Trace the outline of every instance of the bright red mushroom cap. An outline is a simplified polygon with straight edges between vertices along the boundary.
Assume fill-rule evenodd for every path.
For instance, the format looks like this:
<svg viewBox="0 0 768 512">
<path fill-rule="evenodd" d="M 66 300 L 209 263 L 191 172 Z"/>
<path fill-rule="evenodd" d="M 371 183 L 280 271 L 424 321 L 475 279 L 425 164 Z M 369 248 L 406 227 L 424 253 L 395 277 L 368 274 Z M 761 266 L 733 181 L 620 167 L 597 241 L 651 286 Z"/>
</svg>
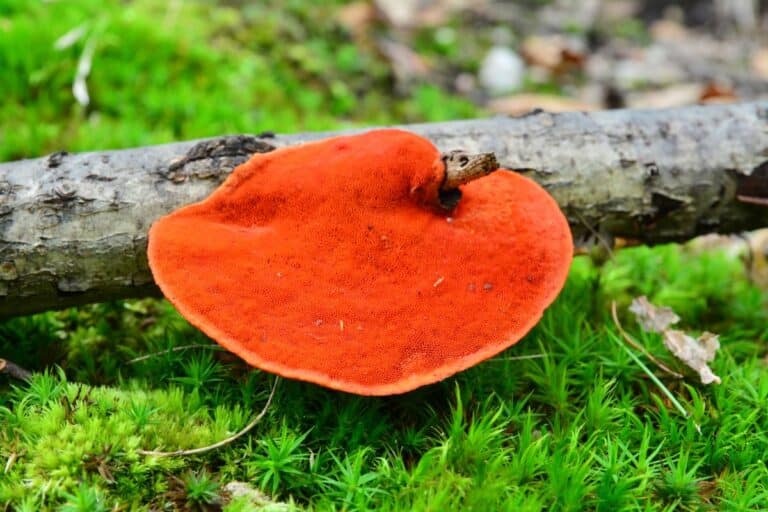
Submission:
<svg viewBox="0 0 768 512">
<path fill-rule="evenodd" d="M 460 204 L 451 212 L 438 209 L 438 192 L 446 171 L 439 152 L 428 140 L 401 130 L 378 130 L 358 135 L 344 136 L 258 154 L 236 169 L 219 189 L 203 201 L 178 210 L 158 220 L 150 229 L 148 255 L 153 275 L 164 294 L 190 322 L 250 364 L 280 375 L 362 395 L 400 394 L 440 380 L 492 356 L 515 343 L 535 325 L 564 284 L 572 256 L 572 241 L 568 225 L 554 200 L 538 184 L 513 172 L 496 172 L 463 186 Z"/>
</svg>

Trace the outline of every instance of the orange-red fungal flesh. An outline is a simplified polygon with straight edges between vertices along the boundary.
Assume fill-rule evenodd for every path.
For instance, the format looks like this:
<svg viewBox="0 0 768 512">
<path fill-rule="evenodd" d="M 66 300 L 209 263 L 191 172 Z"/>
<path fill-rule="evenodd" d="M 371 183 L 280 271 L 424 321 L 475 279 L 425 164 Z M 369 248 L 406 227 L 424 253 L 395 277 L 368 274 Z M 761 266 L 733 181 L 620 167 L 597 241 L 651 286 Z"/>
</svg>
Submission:
<svg viewBox="0 0 768 512">
<path fill-rule="evenodd" d="M 166 296 L 190 322 L 250 364 L 280 375 L 362 395 L 400 394 L 440 380 L 492 356 L 515 343 L 533 327 L 563 286 L 572 256 L 572 240 L 567 222 L 553 199 L 532 180 L 501 170 L 462 187 L 463 196 L 456 210 L 446 213 L 435 206 L 444 171 L 438 150 L 426 139 L 400 130 L 378 130 L 359 135 L 339 137 L 256 155 L 236 169 L 220 188 L 202 202 L 184 207 L 157 221 L 150 230 L 148 255 L 154 278 Z"/>
</svg>

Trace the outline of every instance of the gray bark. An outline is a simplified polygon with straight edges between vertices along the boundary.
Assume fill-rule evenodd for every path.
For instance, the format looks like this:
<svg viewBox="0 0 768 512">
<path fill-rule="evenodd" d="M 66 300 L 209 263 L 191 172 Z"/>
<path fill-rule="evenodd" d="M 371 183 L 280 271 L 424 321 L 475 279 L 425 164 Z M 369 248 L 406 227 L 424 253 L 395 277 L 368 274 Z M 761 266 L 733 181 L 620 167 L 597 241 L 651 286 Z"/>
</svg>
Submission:
<svg viewBox="0 0 768 512">
<path fill-rule="evenodd" d="M 404 126 L 430 139 L 442 150 L 463 149 L 471 153 L 494 152 L 502 166 L 522 173 L 541 183 L 557 200 L 570 221 L 577 247 L 589 245 L 595 236 L 627 238 L 650 244 L 688 239 L 702 233 L 742 231 L 768 225 L 768 211 L 763 204 L 768 196 L 768 101 L 722 106 L 692 107 L 655 111 L 614 111 L 558 114 L 536 113 L 520 118 L 501 118 Z M 155 219 L 179 207 L 206 197 L 233 168 L 254 152 L 326 137 L 332 133 L 308 133 L 291 135 L 233 136 L 132 149 L 74 154 L 58 153 L 42 158 L 0 164 L 0 316 L 18 315 L 101 300 L 157 294 L 145 257 L 148 228 Z"/>
</svg>

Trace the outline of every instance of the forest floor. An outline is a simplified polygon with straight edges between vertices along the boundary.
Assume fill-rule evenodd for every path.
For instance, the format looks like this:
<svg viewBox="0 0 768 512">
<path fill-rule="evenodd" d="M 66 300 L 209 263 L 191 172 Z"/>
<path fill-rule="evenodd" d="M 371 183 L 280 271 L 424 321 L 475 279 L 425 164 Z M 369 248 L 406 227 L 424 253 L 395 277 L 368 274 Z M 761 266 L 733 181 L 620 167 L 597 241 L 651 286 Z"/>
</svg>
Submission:
<svg viewBox="0 0 768 512">
<path fill-rule="evenodd" d="M 222 440 L 245 426 L 263 407 L 275 380 L 222 350 L 182 318 L 166 301 L 154 299 L 119 301 L 11 319 L 0 323 L 0 355 L 35 372 L 28 384 L 0 376 L 0 509 L 33 511 L 166 510 L 767 510 L 768 502 L 768 296 L 756 253 L 749 265 L 727 245 L 721 251 L 693 243 L 576 257 L 563 293 L 528 336 L 498 356 L 442 382 L 399 396 L 373 399 L 344 394 L 302 382 L 282 380 L 262 421 L 246 436 L 206 454 L 170 457 L 144 456 L 140 451 L 194 448 Z M 0 161 L 36 156 L 60 149 L 72 151 L 135 146 L 231 133 L 286 132 L 513 114 L 541 105 L 549 109 L 659 106 L 765 97 L 765 57 L 758 38 L 737 35 L 750 27 L 715 27 L 729 38 L 690 24 L 690 13 L 646 11 L 616 19 L 571 19 L 546 1 L 536 20 L 546 20 L 525 32 L 525 12 L 506 2 L 514 17 L 491 1 L 453 12 L 439 2 L 412 26 L 368 3 L 260 2 L 186 2 L 165 0 L 38 2 L 7 0 L 0 5 Z M 719 333 L 721 347 L 710 366 L 723 382 L 705 385 L 664 347 L 661 335 L 643 332 L 627 309 L 633 298 L 645 295 L 653 303 L 673 308 L 686 331 Z M 482 78 L 482 62 L 494 44 L 526 57 L 515 91 L 493 94 Z M 610 314 L 615 301 L 624 330 L 660 361 L 686 376 L 674 377 L 625 342 Z M 697 50 L 694 61 L 681 56 L 680 46 Z M 537 48 L 531 34 L 548 34 Z M 546 22 L 567 29 L 547 32 Z"/>
</svg>

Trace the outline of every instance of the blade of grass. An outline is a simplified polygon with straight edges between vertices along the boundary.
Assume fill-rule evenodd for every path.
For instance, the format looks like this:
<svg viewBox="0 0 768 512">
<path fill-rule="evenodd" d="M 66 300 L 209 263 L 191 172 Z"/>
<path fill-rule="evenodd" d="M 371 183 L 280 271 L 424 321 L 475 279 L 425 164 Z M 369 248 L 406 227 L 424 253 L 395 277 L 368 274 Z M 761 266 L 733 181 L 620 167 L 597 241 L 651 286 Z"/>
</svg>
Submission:
<svg viewBox="0 0 768 512">
<path fill-rule="evenodd" d="M 222 346 L 211 344 L 193 344 L 191 345 L 187 345 L 174 347 L 161 351 L 140 356 L 126 361 L 126 364 L 132 364 L 170 353 L 192 349 L 224 350 Z"/>
<path fill-rule="evenodd" d="M 639 358 L 635 353 L 626 346 L 619 337 L 610 331 L 607 331 L 609 337 L 617 343 L 625 351 L 664 394 L 681 414 L 688 419 L 689 414 L 672 393 L 658 378 Z M 615 302 L 612 302 L 612 308 L 615 312 Z"/>
<path fill-rule="evenodd" d="M 662 370 L 674 377 L 680 379 L 684 378 L 684 375 L 671 369 L 655 357 L 650 352 L 628 335 L 622 326 L 618 318 L 615 300 L 611 305 L 611 310 L 613 321 L 623 339 L 633 347 L 641 352 L 653 362 Z"/>
</svg>

